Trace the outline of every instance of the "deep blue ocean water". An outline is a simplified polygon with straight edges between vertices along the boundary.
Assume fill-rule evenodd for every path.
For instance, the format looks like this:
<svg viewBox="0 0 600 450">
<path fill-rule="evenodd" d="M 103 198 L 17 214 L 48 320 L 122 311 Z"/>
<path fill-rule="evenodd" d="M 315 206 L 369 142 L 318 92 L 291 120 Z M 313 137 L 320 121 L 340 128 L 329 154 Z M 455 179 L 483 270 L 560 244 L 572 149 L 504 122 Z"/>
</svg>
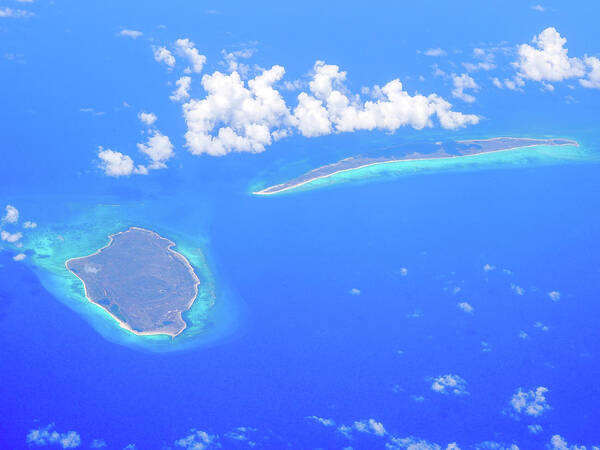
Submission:
<svg viewBox="0 0 600 450">
<path fill-rule="evenodd" d="M 600 333 L 600 260 L 599 91 L 578 86 L 575 79 L 556 84 L 552 93 L 530 81 L 522 92 L 495 89 L 487 72 L 472 73 L 480 88 L 472 105 L 451 97 L 451 79 L 433 75 L 435 63 L 449 73 L 463 71 L 461 62 L 473 61 L 473 48 L 507 47 L 513 54 L 497 53 L 495 77 L 512 77 L 515 47 L 551 25 L 568 38 L 569 56 L 596 55 L 598 2 L 543 2 L 544 14 L 521 1 L 397 2 L 261 2 L 192 2 L 183 0 L 132 2 L 44 0 L 6 3 L 8 7 L 35 11 L 31 18 L 0 19 L 0 135 L 0 209 L 10 203 L 39 228 L 24 231 L 23 250 L 3 244 L 0 253 L 0 450 L 28 448 L 27 434 L 36 428 L 79 433 L 82 448 L 91 448 L 95 439 L 106 441 L 106 448 L 177 449 L 176 441 L 200 429 L 222 448 L 323 448 L 377 449 L 409 435 L 444 447 L 454 441 L 464 450 L 492 440 L 487 448 L 543 449 L 557 433 L 573 445 L 600 444 Z M 257 47 L 250 64 L 286 66 L 286 80 L 305 80 L 316 59 L 341 66 L 351 93 L 399 77 L 409 93 L 438 94 L 453 101 L 456 110 L 481 115 L 481 124 L 456 131 L 400 129 L 394 134 L 360 132 L 307 139 L 296 136 L 276 142 L 263 153 L 197 157 L 186 152 L 181 106 L 168 100 L 180 70 L 170 71 L 153 61 L 151 45 L 168 45 L 188 36 L 208 59 L 203 73 L 223 70 L 221 51 Z M 106 244 L 108 234 L 134 225 L 151 229 L 176 242 L 214 292 L 215 308 L 193 315 L 196 332 L 174 343 L 133 337 L 81 299 L 81 289 L 61 266 L 67 257 L 85 255 Z M 394 146 L 495 136 L 554 137 L 577 139 L 584 154 L 572 159 L 541 153 L 534 158 L 501 158 L 479 164 L 351 179 L 344 183 L 267 198 L 249 195 L 255 186 L 275 184 L 341 158 Z M 108 178 L 97 168 L 98 145 L 141 157 L 134 144 L 140 141 L 139 111 L 156 112 L 158 128 L 172 139 L 176 154 L 166 170 L 117 179 Z M 546 407 L 539 416 L 516 414 L 509 401 L 519 388 L 527 392 L 545 386 Z M 440 394 L 431 389 L 435 378 L 449 374 L 465 379 L 467 395 Z M 372 419 L 385 425 L 386 436 L 357 432 L 355 422 Z M 448 52 L 447 59 L 431 59 L 422 52 L 440 46 Z M 143 37 L 133 40 L 117 35 L 123 28 L 143 30 Z M 15 252 L 26 251 L 26 261 L 13 262 Z M 196 75 L 192 97 L 203 95 Z M 461 301 L 473 306 L 470 315 L 457 307 Z M 291 105 L 297 92 L 281 93 Z M 353 426 L 350 439 L 338 430 Z M 311 416 L 334 421 L 321 424 Z M 561 292 L 557 302 L 547 294 Z M 528 425 L 542 426 L 536 435 Z"/>
<path fill-rule="evenodd" d="M 453 441 L 464 447 L 488 440 L 540 449 L 554 433 L 578 443 L 598 442 L 597 414 L 600 343 L 597 334 L 600 257 L 598 162 L 426 173 L 265 198 L 248 195 L 246 188 L 254 176 L 247 161 L 235 162 L 246 175 L 244 183 L 225 180 L 194 198 L 192 180 L 182 180 L 177 192 L 124 190 L 87 198 L 80 193 L 71 199 L 77 212 L 110 200 L 144 205 L 145 223 L 169 237 L 169 230 L 190 236 L 204 247 L 221 294 L 226 296 L 239 316 L 222 338 L 193 348 L 157 353 L 107 340 L 82 316 L 51 295 L 28 265 L 13 263 L 10 252 L 1 252 L 0 369 L 0 440 L 4 448 L 22 448 L 28 430 L 53 423 L 58 431 L 77 430 L 86 447 L 95 438 L 106 440 L 109 448 L 122 448 L 132 442 L 139 448 L 169 447 L 194 428 L 219 436 L 225 449 L 243 444 L 224 435 L 237 427 L 253 427 L 249 433 L 261 448 L 343 448 L 383 448 L 386 439 L 357 433 L 352 440 L 307 418 L 314 415 L 334 420 L 338 425 L 371 418 L 383 423 L 387 431 L 401 437 L 414 436 L 444 445 Z M 10 198 L 27 216 L 59 228 L 69 216 L 59 193 L 46 199 Z M 511 418 L 509 401 L 517 388 L 547 387 L 550 409 L 538 418 Z M 443 374 L 457 374 L 467 381 L 468 396 L 443 395 L 431 390 L 432 379 Z M 526 427 L 533 423 L 542 425 L 544 432 L 533 436 Z M 456 306 L 466 300 L 475 310 L 468 315 Z M 560 290 L 561 300 L 554 303 L 546 293 Z M 510 285 L 522 286 L 525 295 L 516 295 Z M 495 265 L 495 270 L 484 272 L 484 264 Z M 548 326 L 547 332 L 535 326 L 536 321 Z M 492 350 L 483 352 L 482 341 Z"/>
</svg>

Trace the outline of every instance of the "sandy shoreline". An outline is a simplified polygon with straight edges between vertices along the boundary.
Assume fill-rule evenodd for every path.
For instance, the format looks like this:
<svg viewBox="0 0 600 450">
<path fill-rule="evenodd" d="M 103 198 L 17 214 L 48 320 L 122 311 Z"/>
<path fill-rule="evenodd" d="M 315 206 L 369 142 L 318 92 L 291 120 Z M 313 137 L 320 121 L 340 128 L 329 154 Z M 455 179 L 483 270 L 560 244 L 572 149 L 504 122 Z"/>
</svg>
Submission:
<svg viewBox="0 0 600 450">
<path fill-rule="evenodd" d="M 68 262 L 93 256 L 99 253 L 110 246 L 113 242 L 115 236 L 122 234 L 130 230 L 139 230 L 151 233 L 161 239 L 165 239 L 169 243 L 167 249 L 184 262 L 189 272 L 195 280 L 194 285 L 194 296 L 188 304 L 185 311 L 189 310 L 195 301 L 198 295 L 198 288 L 200 281 L 188 260 L 181 254 L 172 249 L 177 245 L 170 240 L 161 236 L 156 232 L 139 227 L 130 227 L 128 230 L 109 235 L 109 242 L 108 244 L 89 255 L 69 259 L 64 263 L 67 270 L 78 278 L 82 282 L 87 300 L 107 313 L 118 323 L 120 327 L 138 336 L 146 336 L 165 335 L 174 338 L 182 333 L 187 327 L 187 323 L 182 316 L 182 312 L 177 313 L 184 324 L 183 328 L 177 333 L 171 333 L 160 331 L 139 332 L 133 329 L 125 322 L 120 319 L 103 306 L 91 299 L 88 294 L 86 282 L 68 267 Z"/>
<path fill-rule="evenodd" d="M 312 178 L 297 184 L 272 192 L 264 192 L 271 189 L 286 183 L 282 183 L 251 193 L 254 195 L 273 195 L 297 188 L 317 180 L 328 178 L 337 174 L 356 170 L 372 166 L 392 163 L 422 161 L 441 160 L 449 159 L 462 158 L 515 150 L 525 148 L 542 146 L 545 144 L 532 144 L 530 145 L 520 146 L 503 149 L 474 153 L 466 155 L 451 155 L 438 157 L 422 158 L 416 158 L 400 159 L 374 162 L 351 168 L 345 169 L 341 169 L 332 173 Z M 579 144 L 575 142 L 576 143 L 570 143 L 551 145 L 555 147 L 566 146 L 579 146 Z M 476 141 L 484 141 L 484 139 L 483 139 L 479 140 L 456 141 L 461 143 Z M 485 140 L 490 141 L 488 140 L 504 139 L 502 138 L 491 138 Z"/>
</svg>

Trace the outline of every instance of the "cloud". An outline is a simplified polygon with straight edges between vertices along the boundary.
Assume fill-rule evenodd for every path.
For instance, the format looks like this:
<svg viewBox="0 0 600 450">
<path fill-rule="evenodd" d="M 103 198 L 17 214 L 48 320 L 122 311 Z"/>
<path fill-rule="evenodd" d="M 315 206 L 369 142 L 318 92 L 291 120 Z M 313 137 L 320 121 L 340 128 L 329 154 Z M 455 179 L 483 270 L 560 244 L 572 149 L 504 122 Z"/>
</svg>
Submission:
<svg viewBox="0 0 600 450">
<path fill-rule="evenodd" d="M 296 132 L 306 137 L 312 137 L 335 133 L 377 129 L 392 132 L 404 126 L 420 129 L 434 126 L 433 117 L 446 129 L 456 129 L 480 122 L 479 116 L 452 111 L 450 103 L 435 94 L 427 96 L 416 94 L 412 96 L 407 93 L 399 80 L 392 80 L 383 87 L 375 86 L 369 90 L 376 96 L 375 100 L 363 101 L 359 95 L 351 94 L 343 83 L 347 75 L 335 65 L 328 65 L 318 60 L 314 66 L 308 92 L 301 92 L 297 97 L 298 104 L 291 110 L 275 87 L 285 73 L 284 67 L 276 65 L 264 70 L 246 83 L 236 70 L 227 75 L 217 71 L 202 77 L 202 85 L 207 94 L 204 98 L 191 100 L 183 105 L 184 116 L 187 125 L 186 144 L 191 153 L 221 156 L 233 151 L 261 152 L 275 141 Z"/>
<path fill-rule="evenodd" d="M 357 296 L 361 294 L 361 290 L 356 288 L 353 288 L 349 290 L 350 295 Z"/>
<path fill-rule="evenodd" d="M 79 434 L 74 431 L 69 431 L 65 433 L 60 433 L 54 430 L 54 424 L 51 424 L 46 427 L 29 431 L 26 439 L 28 444 L 32 445 L 43 446 L 54 444 L 56 444 L 64 448 L 75 448 L 79 446 L 81 442 Z"/>
<path fill-rule="evenodd" d="M 130 157 L 119 152 L 108 149 L 103 149 L 103 147 L 99 147 L 98 157 L 101 159 L 100 167 L 106 175 L 114 177 L 127 176 L 134 173 L 139 174 L 147 174 L 147 169 L 142 166 L 135 167 L 133 161 Z"/>
<path fill-rule="evenodd" d="M 516 76 L 511 79 L 505 78 L 502 82 L 499 78 L 495 77 L 492 78 L 492 83 L 497 87 L 501 89 L 505 89 L 504 88 L 515 91 L 523 91 L 522 87 L 526 84 L 520 76 Z"/>
<path fill-rule="evenodd" d="M 464 92 L 465 89 L 477 90 L 480 88 L 476 83 L 473 78 L 466 74 L 463 74 L 459 76 L 453 73 L 452 78 L 454 87 L 452 91 L 452 96 L 460 99 L 466 102 L 471 103 L 475 101 L 475 97 L 471 95 Z"/>
<path fill-rule="evenodd" d="M 543 6 L 539 4 L 536 4 L 531 6 L 531 9 L 540 12 L 544 12 L 546 10 Z"/>
<path fill-rule="evenodd" d="M 516 414 L 522 414 L 534 417 L 537 417 L 543 414 L 546 410 L 551 409 L 547 402 L 545 395 L 549 390 L 545 387 L 541 386 L 525 392 L 520 387 L 517 391 L 511 398 L 510 403 L 513 409 Z"/>
<path fill-rule="evenodd" d="M 149 126 L 153 125 L 156 121 L 157 120 L 157 116 L 155 114 L 151 113 L 140 112 L 138 115 L 139 120 L 144 124 Z"/>
<path fill-rule="evenodd" d="M 539 329 L 542 331 L 548 331 L 549 329 L 549 327 L 538 321 L 536 323 L 535 321 L 534 327 Z"/>
<path fill-rule="evenodd" d="M 400 269 L 400 275 L 403 276 L 407 276 L 408 274 L 408 269 L 403 267 L 403 268 Z"/>
<path fill-rule="evenodd" d="M 486 264 L 483 266 L 483 270 L 486 272 L 494 271 L 496 268 L 496 267 L 490 264 Z"/>
<path fill-rule="evenodd" d="M 317 61 L 314 66 L 314 74 L 309 86 L 312 95 L 302 93 L 324 106 L 314 105 L 318 114 L 322 115 L 321 107 L 326 110 L 329 127 L 336 132 L 348 132 L 379 129 L 393 132 L 404 126 L 410 126 L 416 129 L 434 126 L 431 119 L 435 115 L 444 129 L 455 129 L 480 122 L 476 115 L 467 115 L 451 111 L 451 104 L 435 94 L 426 97 L 419 94 L 412 96 L 407 93 L 398 79 L 392 80 L 382 87 L 376 85 L 369 90 L 376 93 L 378 100 L 364 102 L 356 95 L 345 96 L 347 90 L 343 84 L 347 72 L 341 72 L 337 65 L 328 65 L 321 61 Z M 299 126 L 301 133 L 307 137 L 325 133 L 305 127 Z M 319 129 L 327 130 L 327 123 L 318 123 Z"/>
<path fill-rule="evenodd" d="M 403 449 L 410 450 L 442 450 L 443 447 L 436 443 L 410 436 L 409 437 L 401 438 L 396 436 L 392 436 L 385 445 L 386 450 L 399 450 Z M 444 448 L 447 450 L 460 450 L 456 443 L 450 443 Z"/>
<path fill-rule="evenodd" d="M 137 145 L 138 149 L 149 157 L 152 163 L 148 167 L 148 169 L 157 169 L 166 168 L 165 162 L 174 155 L 173 146 L 170 140 L 167 136 L 163 135 L 157 130 L 153 130 L 153 134 L 148 139 L 146 144 L 138 143 Z"/>
<path fill-rule="evenodd" d="M 105 112 L 101 111 L 97 111 L 93 108 L 80 108 L 79 111 L 85 113 L 89 113 L 95 116 L 101 116 L 105 114 Z"/>
<path fill-rule="evenodd" d="M 473 308 L 469 303 L 465 302 L 459 302 L 457 306 L 462 310 L 467 313 L 473 313 Z"/>
<path fill-rule="evenodd" d="M 512 282 L 511 287 L 512 291 L 517 295 L 521 296 L 524 295 L 525 291 L 523 288 L 513 283 Z"/>
<path fill-rule="evenodd" d="M 204 55 L 200 55 L 198 51 L 195 47 L 193 42 L 187 38 L 185 39 L 177 39 L 175 43 L 177 50 L 178 54 L 188 59 L 192 67 L 187 68 L 186 71 L 195 73 L 199 73 L 201 72 L 206 61 L 206 57 Z"/>
<path fill-rule="evenodd" d="M 91 442 L 90 447 L 91 448 L 103 448 L 107 447 L 107 445 L 105 441 L 101 439 L 95 439 Z"/>
<path fill-rule="evenodd" d="M 522 339 L 526 339 L 528 338 L 528 334 L 524 331 L 522 329 L 519 333 L 519 338 Z"/>
<path fill-rule="evenodd" d="M 5 215 L 2 217 L 1 222 L 10 223 L 14 223 L 18 222 L 19 218 L 19 213 L 18 209 L 11 205 L 6 205 L 5 207 L 5 211 L 6 211 Z"/>
<path fill-rule="evenodd" d="M 22 261 L 27 258 L 26 257 L 27 255 L 23 253 L 20 253 L 16 255 L 11 258 L 15 261 Z"/>
<path fill-rule="evenodd" d="M 533 38 L 532 42 L 534 46 L 527 44 L 523 44 L 518 47 L 518 61 L 513 64 L 518 70 L 518 77 L 524 79 L 542 82 L 556 82 L 571 78 L 577 78 L 585 75 L 585 70 L 583 62 L 577 58 L 570 58 L 568 55 L 568 50 L 565 46 L 567 39 L 562 37 L 554 27 L 549 27 Z"/>
<path fill-rule="evenodd" d="M 360 432 L 373 434 L 379 436 L 385 436 L 386 432 L 385 428 L 382 423 L 377 421 L 373 419 L 367 419 L 369 420 L 358 421 L 354 422 L 354 429 Z"/>
<path fill-rule="evenodd" d="M 200 100 L 193 99 L 183 105 L 184 115 L 188 128 L 185 136 L 189 150 L 194 154 L 206 153 L 215 156 L 221 156 L 233 151 L 261 152 L 275 140 L 279 138 L 292 121 L 289 110 L 280 94 L 273 86 L 285 74 L 282 66 L 273 66 L 245 84 L 236 71 L 228 75 L 217 71 L 210 75 L 203 75 L 202 84 L 207 93 L 206 97 Z"/>
<path fill-rule="evenodd" d="M 542 432 L 543 430 L 542 426 L 538 424 L 532 424 L 527 426 L 530 433 L 534 434 L 538 434 Z"/>
<path fill-rule="evenodd" d="M 0 236 L 1 240 L 10 243 L 15 243 L 19 241 L 22 237 L 23 236 L 21 232 L 13 233 L 8 232 L 4 230 L 0 230 Z"/>
<path fill-rule="evenodd" d="M 176 81 L 176 88 L 170 96 L 169 98 L 173 101 L 177 101 L 175 102 L 186 100 L 189 98 L 189 91 L 191 84 L 191 77 L 187 76 L 183 76 Z"/>
<path fill-rule="evenodd" d="M 247 64 L 241 63 L 237 60 L 242 59 L 247 59 L 253 56 L 256 50 L 252 48 L 243 49 L 231 52 L 227 52 L 223 49 L 222 53 L 224 60 L 223 64 L 227 67 L 230 72 L 236 71 L 240 73 L 243 78 L 247 78 L 249 71 L 250 73 L 250 68 Z"/>
<path fill-rule="evenodd" d="M 556 434 L 551 437 L 550 444 L 546 447 L 552 450 L 586 450 L 587 447 L 583 445 L 569 445 L 567 441 L 561 436 Z M 596 445 L 590 447 L 590 450 L 597 450 L 600 446 Z"/>
<path fill-rule="evenodd" d="M 212 435 L 200 430 L 192 429 L 189 435 L 176 441 L 175 442 L 175 446 L 191 450 L 202 450 L 207 448 L 216 441 L 216 436 Z"/>
<path fill-rule="evenodd" d="M 32 12 L 27 11 L 19 9 L 14 9 L 7 7 L 0 7 L 0 18 L 21 18 L 30 17 L 34 15 Z"/>
<path fill-rule="evenodd" d="M 317 422 L 321 424 L 322 425 L 329 427 L 330 426 L 335 426 L 335 421 L 331 419 L 322 418 L 317 416 L 312 415 L 314 416 L 307 416 L 306 418 Z"/>
<path fill-rule="evenodd" d="M 97 274 L 101 269 L 101 268 L 88 263 L 87 262 L 84 266 L 84 272 L 90 274 Z"/>
<path fill-rule="evenodd" d="M 508 445 L 506 444 L 493 441 L 485 441 L 473 446 L 477 450 L 519 450 L 519 447 L 517 445 L 513 444 Z"/>
<path fill-rule="evenodd" d="M 467 384 L 466 381 L 457 375 L 448 374 L 435 378 L 432 384 L 431 389 L 437 392 L 444 394 L 462 395 L 466 395 L 469 393 L 466 389 Z"/>
<path fill-rule="evenodd" d="M 119 35 L 126 37 L 133 38 L 131 39 L 136 39 L 142 36 L 143 34 L 141 31 L 125 29 L 124 29 L 120 31 Z"/>
<path fill-rule="evenodd" d="M 585 57 L 584 60 L 585 63 L 590 69 L 585 79 L 580 79 L 579 81 L 582 86 L 588 88 L 600 89 L 600 60 L 596 57 Z"/>
<path fill-rule="evenodd" d="M 157 62 L 164 63 L 170 68 L 174 67 L 176 61 L 173 55 L 168 49 L 163 46 L 152 46 L 153 50 L 154 58 Z"/>
<path fill-rule="evenodd" d="M 448 55 L 446 54 L 448 53 L 444 50 L 440 48 L 432 48 L 423 52 L 423 54 L 427 56 L 431 56 L 436 57 Z"/>
<path fill-rule="evenodd" d="M 561 296 L 560 292 L 558 291 L 552 291 L 548 293 L 548 297 L 549 296 L 551 300 L 555 301 L 555 302 L 560 300 Z"/>
<path fill-rule="evenodd" d="M 23 224 L 23 228 L 28 229 L 32 229 L 37 227 L 37 223 L 35 222 L 29 221 L 25 221 Z"/>
<path fill-rule="evenodd" d="M 489 50 L 485 50 L 481 48 L 474 48 L 473 56 L 479 61 L 473 62 L 462 63 L 466 70 L 470 72 L 481 70 L 488 71 L 494 69 L 496 66 L 494 62 L 495 57 L 494 52 L 495 52 L 501 49 L 497 48 L 493 48 Z"/>
</svg>

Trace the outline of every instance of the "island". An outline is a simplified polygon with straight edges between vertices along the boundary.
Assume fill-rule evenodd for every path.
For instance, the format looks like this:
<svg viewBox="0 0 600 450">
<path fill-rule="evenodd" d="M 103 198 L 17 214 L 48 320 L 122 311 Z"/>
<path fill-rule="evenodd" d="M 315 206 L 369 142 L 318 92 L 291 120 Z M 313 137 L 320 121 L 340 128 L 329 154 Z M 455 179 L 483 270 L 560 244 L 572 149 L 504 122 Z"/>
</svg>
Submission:
<svg viewBox="0 0 600 450">
<path fill-rule="evenodd" d="M 381 154 L 353 156 L 331 164 L 324 165 L 283 183 L 274 185 L 252 193 L 256 195 L 271 195 L 293 190 L 317 180 L 330 177 L 336 174 L 375 165 L 409 161 L 464 157 L 473 156 L 488 153 L 518 149 L 527 147 L 544 146 L 579 146 L 575 140 L 561 138 L 541 139 L 509 137 L 496 137 L 494 138 L 431 143 L 427 145 L 421 145 L 424 151 L 399 154 L 386 148 Z"/>
<path fill-rule="evenodd" d="M 198 294 L 199 279 L 187 259 L 173 249 L 174 243 L 152 231 L 132 226 L 128 230 L 109 236 L 109 244 L 90 255 L 69 259 L 64 265 L 83 282 L 87 299 L 91 302 L 107 311 L 122 327 L 138 335 L 167 335 L 174 337 L 182 333 L 187 325 L 181 314 L 190 309 Z"/>
</svg>

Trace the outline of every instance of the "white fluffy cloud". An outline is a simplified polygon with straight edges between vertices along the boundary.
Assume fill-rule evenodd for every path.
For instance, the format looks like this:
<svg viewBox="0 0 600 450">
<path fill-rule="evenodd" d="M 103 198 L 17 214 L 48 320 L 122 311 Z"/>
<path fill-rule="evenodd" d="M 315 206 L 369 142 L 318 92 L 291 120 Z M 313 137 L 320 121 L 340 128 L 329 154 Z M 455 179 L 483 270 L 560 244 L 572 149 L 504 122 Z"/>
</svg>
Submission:
<svg viewBox="0 0 600 450">
<path fill-rule="evenodd" d="M 98 157 L 101 159 L 100 167 L 106 175 L 114 177 L 127 176 L 134 173 L 143 174 L 147 173 L 147 169 L 142 166 L 135 167 L 132 159 L 128 156 L 116 151 L 99 147 Z"/>
<path fill-rule="evenodd" d="M 585 57 L 584 61 L 587 67 L 590 69 L 585 79 L 580 79 L 579 81 L 582 86 L 587 88 L 591 88 L 600 89 L 600 60 L 596 57 Z"/>
<path fill-rule="evenodd" d="M 206 61 L 206 57 L 200 54 L 191 40 L 186 38 L 184 39 L 177 39 L 175 43 L 178 53 L 182 56 L 188 59 L 191 65 L 186 71 L 196 73 L 200 73 Z"/>
<path fill-rule="evenodd" d="M 164 63 L 170 68 L 174 67 L 176 61 L 174 57 L 170 51 L 166 47 L 162 46 L 153 46 L 153 50 L 154 58 L 157 62 Z"/>
<path fill-rule="evenodd" d="M 38 223 L 30 221 L 25 221 L 23 224 L 23 228 L 30 229 L 36 228 Z"/>
<path fill-rule="evenodd" d="M 291 116 L 283 98 L 273 86 L 285 74 L 282 66 L 274 66 L 245 83 L 236 71 L 228 75 L 217 71 L 210 75 L 203 75 L 202 84 L 207 93 L 206 97 L 200 100 L 193 99 L 183 105 L 184 117 L 188 126 L 188 130 L 185 136 L 189 150 L 194 154 L 207 153 L 214 156 L 219 156 L 235 151 L 261 152 L 268 145 L 286 133 L 286 127 L 291 125 Z"/>
<path fill-rule="evenodd" d="M 418 129 L 433 126 L 432 117 L 436 115 L 442 127 L 448 129 L 455 129 L 471 124 L 478 123 L 479 119 L 476 115 L 467 115 L 451 111 L 451 104 L 435 94 L 426 97 L 419 94 L 412 96 L 403 90 L 402 83 L 397 79 L 390 81 L 384 87 L 374 86 L 371 90 L 378 98 L 374 101 L 363 102 L 357 95 L 346 96 L 344 92 L 346 89 L 343 84 L 347 74 L 340 71 L 337 65 L 328 65 L 321 61 L 316 61 L 314 68 L 314 76 L 309 85 L 312 98 L 322 102 L 327 111 L 327 117 L 331 127 L 336 132 L 348 132 L 378 129 L 394 132 L 400 127 L 409 126 Z M 312 132 L 307 135 L 319 134 Z"/>
<path fill-rule="evenodd" d="M 19 213 L 18 209 L 11 205 L 6 205 L 5 210 L 6 212 L 1 221 L 3 222 L 10 223 L 15 223 L 18 221 L 19 217 Z"/>
<path fill-rule="evenodd" d="M 127 37 L 129 37 L 133 39 L 136 39 L 143 35 L 144 34 L 140 31 L 134 30 L 125 29 L 121 30 L 119 34 L 122 36 Z"/>
<path fill-rule="evenodd" d="M 466 381 L 457 375 L 448 374 L 435 378 L 432 384 L 431 389 L 437 392 L 444 394 L 462 395 L 466 395 L 469 393 L 466 389 L 467 384 Z"/>
<path fill-rule="evenodd" d="M 475 101 L 475 96 L 463 92 L 467 89 L 474 90 L 479 90 L 479 87 L 476 83 L 473 78 L 466 74 L 458 75 L 454 74 L 452 75 L 453 85 L 452 96 L 460 99 L 466 102 L 471 103 Z"/>
<path fill-rule="evenodd" d="M 157 120 L 157 116 L 156 115 L 152 113 L 140 112 L 138 115 L 139 120 L 144 124 L 149 126 L 153 125 L 156 121 Z"/>
<path fill-rule="evenodd" d="M 527 44 L 523 44 L 518 47 L 518 60 L 515 64 L 518 70 L 518 77 L 541 82 L 556 82 L 571 78 L 578 78 L 585 75 L 585 68 L 583 62 L 577 58 L 572 58 L 568 56 L 568 50 L 565 46 L 567 40 L 553 27 L 549 27 L 533 38 L 532 42 L 534 46 Z"/>
<path fill-rule="evenodd" d="M 541 386 L 525 392 L 520 387 L 518 390 L 512 397 L 510 403 L 514 411 L 518 414 L 523 414 L 535 417 L 538 417 L 551 407 L 547 403 L 545 395 L 549 390 L 545 387 Z"/>
<path fill-rule="evenodd" d="M 60 433 L 54 430 L 54 425 L 52 424 L 43 428 L 31 430 L 29 432 L 26 439 L 28 444 L 32 445 L 43 446 L 54 444 L 60 445 L 63 448 L 75 448 L 79 446 L 81 442 L 79 434 L 74 431 L 69 431 L 64 433 Z"/>
<path fill-rule="evenodd" d="M 13 233 L 8 232 L 4 230 L 0 230 L 0 236 L 1 240 L 10 243 L 15 243 L 19 241 L 23 236 L 21 232 Z"/>
<path fill-rule="evenodd" d="M 26 259 L 26 254 L 22 253 L 18 253 L 17 255 L 13 256 L 13 260 L 18 262 L 19 261 L 24 261 L 22 260 Z"/>
<path fill-rule="evenodd" d="M 167 136 L 161 134 L 158 130 L 154 130 L 152 135 L 150 136 L 145 144 L 139 143 L 137 145 L 138 149 L 149 157 L 152 163 L 148 167 L 148 169 L 157 169 L 166 168 L 165 162 L 174 155 L 173 146 Z"/>
<path fill-rule="evenodd" d="M 187 147 L 194 154 L 206 153 L 217 157 L 233 151 L 261 152 L 274 141 L 289 135 L 296 131 L 306 137 L 311 137 L 335 133 L 377 129 L 393 132 L 404 126 L 420 129 L 433 126 L 434 116 L 444 129 L 455 129 L 479 122 L 479 116 L 452 111 L 450 103 L 435 94 L 427 96 L 416 94 L 412 96 L 407 93 L 399 80 L 392 80 L 383 87 L 375 86 L 369 90 L 375 100 L 363 101 L 359 95 L 350 94 L 344 84 L 346 74 L 335 65 L 328 65 L 318 60 L 314 66 L 308 92 L 301 92 L 297 97 L 298 103 L 292 111 L 274 85 L 282 79 L 285 69 L 278 65 L 265 69 L 254 78 L 245 82 L 237 70 L 227 74 L 216 72 L 202 76 L 202 85 L 206 93 L 204 98 L 192 99 L 183 105 L 184 116 L 188 129 L 186 136 Z"/>
<path fill-rule="evenodd" d="M 181 101 L 189 99 L 189 91 L 191 84 L 191 77 L 187 76 L 183 76 L 176 81 L 176 88 L 170 96 L 171 101 Z"/>
</svg>

